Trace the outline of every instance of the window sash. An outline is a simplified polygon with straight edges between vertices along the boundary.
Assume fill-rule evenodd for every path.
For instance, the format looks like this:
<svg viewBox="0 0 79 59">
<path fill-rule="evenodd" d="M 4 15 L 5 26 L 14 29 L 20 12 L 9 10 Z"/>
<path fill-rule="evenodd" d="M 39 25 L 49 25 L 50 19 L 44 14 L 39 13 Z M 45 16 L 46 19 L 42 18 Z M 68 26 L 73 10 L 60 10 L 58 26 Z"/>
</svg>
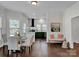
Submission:
<svg viewBox="0 0 79 59">
<path fill-rule="evenodd" d="M 19 28 L 10 28 L 10 36 L 14 36 L 17 31 L 19 31 Z"/>
<path fill-rule="evenodd" d="M 20 20 L 10 20 L 9 23 L 10 24 L 9 27 L 12 28 L 20 28 L 19 21 Z"/>
</svg>

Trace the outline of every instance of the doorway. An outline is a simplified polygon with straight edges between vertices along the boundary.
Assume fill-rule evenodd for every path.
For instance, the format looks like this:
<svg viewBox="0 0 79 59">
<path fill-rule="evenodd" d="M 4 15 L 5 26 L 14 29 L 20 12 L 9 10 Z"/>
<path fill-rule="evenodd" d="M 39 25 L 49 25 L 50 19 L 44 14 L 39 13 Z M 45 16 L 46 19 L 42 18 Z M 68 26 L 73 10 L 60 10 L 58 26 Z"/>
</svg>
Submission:
<svg viewBox="0 0 79 59">
<path fill-rule="evenodd" d="M 73 43 L 79 43 L 79 16 L 72 18 L 71 23 L 72 29 L 71 27 L 72 35 L 72 39 Z"/>
<path fill-rule="evenodd" d="M 46 20 L 42 19 L 38 19 L 40 20 L 35 20 L 35 25 L 36 29 L 35 34 L 35 39 L 43 39 L 41 40 L 46 39 L 47 35 L 46 37 L 47 31 L 47 27 Z"/>
</svg>

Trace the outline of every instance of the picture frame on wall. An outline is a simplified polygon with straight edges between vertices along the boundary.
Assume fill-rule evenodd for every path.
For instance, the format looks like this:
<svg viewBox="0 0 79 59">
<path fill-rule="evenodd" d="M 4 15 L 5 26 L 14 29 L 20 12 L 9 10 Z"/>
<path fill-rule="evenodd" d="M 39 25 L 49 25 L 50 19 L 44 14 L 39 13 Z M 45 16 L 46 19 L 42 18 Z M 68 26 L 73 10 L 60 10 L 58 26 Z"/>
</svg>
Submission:
<svg viewBox="0 0 79 59">
<path fill-rule="evenodd" d="M 60 23 L 51 23 L 51 32 L 60 32 Z"/>
</svg>

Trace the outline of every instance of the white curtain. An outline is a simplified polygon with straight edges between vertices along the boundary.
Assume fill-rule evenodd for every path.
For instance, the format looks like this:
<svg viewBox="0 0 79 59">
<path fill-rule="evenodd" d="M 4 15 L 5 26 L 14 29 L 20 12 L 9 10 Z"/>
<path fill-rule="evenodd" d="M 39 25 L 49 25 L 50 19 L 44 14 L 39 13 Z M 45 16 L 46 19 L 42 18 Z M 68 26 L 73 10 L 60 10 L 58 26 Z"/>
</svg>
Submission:
<svg viewBox="0 0 79 59">
<path fill-rule="evenodd" d="M 0 48 L 3 44 L 2 34 L 1 30 L 2 32 L 2 19 L 0 17 Z"/>
<path fill-rule="evenodd" d="M 1 34 L 2 22 L 1 17 L 0 19 L 0 41 L 2 39 Z"/>
</svg>

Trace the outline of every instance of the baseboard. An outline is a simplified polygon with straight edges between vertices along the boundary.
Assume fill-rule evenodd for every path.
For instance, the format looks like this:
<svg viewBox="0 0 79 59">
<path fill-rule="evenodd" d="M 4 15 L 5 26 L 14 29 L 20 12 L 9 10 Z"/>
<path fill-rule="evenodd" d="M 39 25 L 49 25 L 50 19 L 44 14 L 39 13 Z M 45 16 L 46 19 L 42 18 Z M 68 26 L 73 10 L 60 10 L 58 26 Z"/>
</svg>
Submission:
<svg viewBox="0 0 79 59">
<path fill-rule="evenodd" d="M 78 41 L 76 42 L 76 41 L 72 43 L 79 43 Z"/>
</svg>

